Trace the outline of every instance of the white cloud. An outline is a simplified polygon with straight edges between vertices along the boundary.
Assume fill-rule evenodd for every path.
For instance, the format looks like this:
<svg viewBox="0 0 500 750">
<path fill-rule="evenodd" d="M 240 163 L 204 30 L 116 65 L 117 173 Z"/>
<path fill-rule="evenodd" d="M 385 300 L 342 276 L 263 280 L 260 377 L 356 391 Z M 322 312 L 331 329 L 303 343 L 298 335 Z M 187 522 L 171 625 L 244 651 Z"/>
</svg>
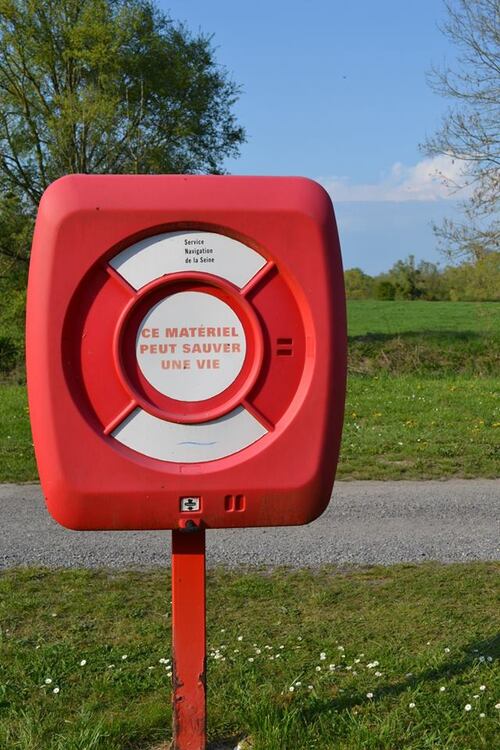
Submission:
<svg viewBox="0 0 500 750">
<path fill-rule="evenodd" d="M 346 177 L 324 177 L 317 179 L 330 194 L 334 202 L 355 201 L 382 202 L 391 201 L 395 202 L 412 201 L 434 201 L 450 199 L 455 200 L 459 197 L 464 197 L 465 189 L 457 191 L 455 185 L 463 183 L 462 164 L 458 161 L 446 156 L 438 156 L 425 159 L 412 166 L 407 166 L 399 162 L 394 163 L 389 172 L 382 174 L 378 183 L 354 184 Z"/>
</svg>

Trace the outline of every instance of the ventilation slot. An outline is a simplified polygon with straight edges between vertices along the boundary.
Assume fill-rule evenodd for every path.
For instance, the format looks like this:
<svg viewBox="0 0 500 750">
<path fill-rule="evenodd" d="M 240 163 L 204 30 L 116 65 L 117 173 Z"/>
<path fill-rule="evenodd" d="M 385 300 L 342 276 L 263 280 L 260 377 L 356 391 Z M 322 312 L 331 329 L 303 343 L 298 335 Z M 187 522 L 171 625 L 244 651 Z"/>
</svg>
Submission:
<svg viewBox="0 0 500 750">
<path fill-rule="evenodd" d="M 226 495 L 224 499 L 224 507 L 226 512 L 241 512 L 245 510 L 246 506 L 246 500 L 245 496 L 240 494 L 241 495 Z"/>
<path fill-rule="evenodd" d="M 293 338 L 277 338 L 276 343 L 277 348 L 276 352 L 278 356 L 293 356 Z"/>
</svg>

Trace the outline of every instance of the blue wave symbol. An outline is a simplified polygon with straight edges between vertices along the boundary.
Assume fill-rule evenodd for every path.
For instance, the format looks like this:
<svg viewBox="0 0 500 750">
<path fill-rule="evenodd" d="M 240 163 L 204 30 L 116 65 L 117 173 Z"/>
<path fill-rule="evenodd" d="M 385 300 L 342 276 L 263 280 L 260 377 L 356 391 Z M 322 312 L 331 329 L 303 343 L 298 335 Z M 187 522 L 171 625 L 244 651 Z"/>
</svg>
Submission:
<svg viewBox="0 0 500 750">
<path fill-rule="evenodd" d="M 217 441 L 209 442 L 188 441 L 182 441 L 184 442 L 179 442 L 178 445 L 184 445 L 203 446 L 210 446 L 215 445 Z"/>
</svg>

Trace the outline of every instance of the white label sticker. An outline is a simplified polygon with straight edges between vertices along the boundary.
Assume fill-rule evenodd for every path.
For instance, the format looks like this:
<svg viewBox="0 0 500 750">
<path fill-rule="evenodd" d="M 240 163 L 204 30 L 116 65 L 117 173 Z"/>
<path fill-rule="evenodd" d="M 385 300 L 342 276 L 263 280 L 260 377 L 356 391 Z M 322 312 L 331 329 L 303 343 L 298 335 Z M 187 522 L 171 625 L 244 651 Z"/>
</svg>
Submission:
<svg viewBox="0 0 500 750">
<path fill-rule="evenodd" d="M 232 384 L 241 371 L 246 353 L 246 339 L 242 324 L 232 308 L 215 296 L 201 292 L 187 291 L 173 294 L 157 303 L 144 318 L 137 333 L 136 346 L 137 361 L 144 376 L 160 393 L 177 400 L 190 402 L 208 399 L 220 393 Z"/>
<path fill-rule="evenodd" d="M 200 497 L 182 497 L 180 501 L 180 508 L 181 512 L 198 512 L 200 509 Z"/>
<path fill-rule="evenodd" d="M 137 289 L 154 280 L 168 274 L 183 272 L 202 272 L 217 275 L 228 280 L 240 288 L 249 282 L 258 271 L 266 265 L 266 259 L 257 252 L 240 241 L 218 233 L 193 230 L 167 233 L 149 237 L 134 244 L 118 254 L 110 261 L 110 265 L 127 280 L 130 285 Z"/>
</svg>

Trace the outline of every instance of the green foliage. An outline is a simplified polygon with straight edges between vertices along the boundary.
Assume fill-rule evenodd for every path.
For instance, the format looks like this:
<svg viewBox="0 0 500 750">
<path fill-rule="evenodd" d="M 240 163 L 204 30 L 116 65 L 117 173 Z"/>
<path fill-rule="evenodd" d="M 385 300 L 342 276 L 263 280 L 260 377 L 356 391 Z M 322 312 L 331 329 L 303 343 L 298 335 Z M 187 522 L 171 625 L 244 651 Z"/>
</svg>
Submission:
<svg viewBox="0 0 500 750">
<path fill-rule="evenodd" d="M 363 299 L 391 300 L 396 299 L 404 300 L 450 301 L 500 301 L 500 252 L 490 252 L 473 261 L 464 262 L 460 265 L 448 266 L 442 270 L 434 263 L 423 261 L 416 264 L 414 256 L 410 255 L 406 260 L 398 260 L 388 272 L 372 277 L 357 268 L 346 270 L 344 274 L 347 298 L 352 300 Z"/>
<path fill-rule="evenodd" d="M 12 338 L 8 336 L 0 336 L 0 374 L 5 374 L 10 372 L 14 369 L 18 356 L 18 350 Z"/>
<path fill-rule="evenodd" d="M 443 275 L 444 284 L 449 290 L 449 297 L 453 300 L 483 300 L 500 301 L 500 252 L 491 252 L 475 262 L 465 263 L 459 266 L 452 266 L 446 269 Z"/>
<path fill-rule="evenodd" d="M 3 180 L 14 189 L 21 189 L 35 206 L 48 184 L 61 175 L 73 172 L 126 172 L 141 173 L 219 171 L 222 157 L 235 153 L 244 136 L 231 111 L 239 90 L 216 64 L 210 38 L 202 34 L 193 37 L 184 26 L 174 23 L 151 3 L 144 0 L 67 0 L 63 2 L 23 0 L 0 0 L 0 48 L 4 56 L 0 66 L 0 100 L 3 110 L 0 126 L 0 140 L 3 157 Z"/>
<path fill-rule="evenodd" d="M 55 179 L 67 173 L 168 173 L 221 172 L 223 158 L 237 153 L 245 135 L 231 111 L 240 91 L 224 70 L 216 64 L 211 38 L 201 33 L 193 35 L 182 25 L 174 22 L 148 0 L 0 0 L 0 255 L 12 261 L 28 259 L 33 216 L 44 189 Z"/>
<path fill-rule="evenodd" d="M 374 289 L 374 293 L 375 299 L 388 301 L 389 300 L 394 300 L 396 295 L 396 290 L 394 285 L 391 281 L 382 279 L 375 284 Z"/>
<path fill-rule="evenodd" d="M 20 281 L 25 280 L 25 268 L 28 258 L 34 222 L 33 212 L 20 195 L 13 192 L 2 192 L 1 167 L 0 165 L 0 283 L 7 288 L 17 287 Z"/>
<path fill-rule="evenodd" d="M 443 300 L 447 299 L 448 291 L 443 273 L 439 269 L 437 265 L 433 263 L 425 261 L 421 261 L 418 265 L 417 271 L 418 275 L 417 280 L 417 285 L 419 292 L 419 298 L 429 301 Z"/>
<path fill-rule="evenodd" d="M 416 267 L 414 255 L 410 255 L 407 260 L 398 260 L 389 272 L 388 276 L 395 289 L 395 298 L 406 300 L 418 299 L 422 293 L 420 286 L 420 270 Z"/>
<path fill-rule="evenodd" d="M 20 382 L 24 381 L 24 333 L 26 294 L 26 267 L 16 265 L 16 259 L 5 254 L 0 255 L 0 378 L 7 376 L 11 381 L 16 380 Z M 29 246 L 29 241 L 25 234 L 27 223 L 20 228 L 19 243 L 16 247 L 16 234 L 14 230 L 11 235 L 12 244 L 9 248 L 14 256 L 18 252 L 23 252 L 23 239 Z M 0 233 L 2 222 L 2 214 L 0 205 Z M 0 237 L 5 237 L 4 233 Z"/>
<path fill-rule="evenodd" d="M 366 299 L 372 297 L 374 283 L 372 277 L 365 273 L 359 268 L 345 270 L 344 277 L 347 297 L 350 299 Z"/>
</svg>

